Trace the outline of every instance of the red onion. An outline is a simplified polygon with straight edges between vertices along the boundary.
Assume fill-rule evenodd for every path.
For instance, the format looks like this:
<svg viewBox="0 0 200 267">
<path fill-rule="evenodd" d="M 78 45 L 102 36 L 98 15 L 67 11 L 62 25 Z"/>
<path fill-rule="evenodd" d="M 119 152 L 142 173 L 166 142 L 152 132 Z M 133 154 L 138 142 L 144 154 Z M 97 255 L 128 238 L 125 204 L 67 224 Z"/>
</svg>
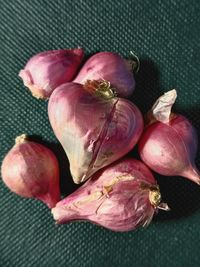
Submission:
<svg viewBox="0 0 200 267">
<path fill-rule="evenodd" d="M 44 202 L 50 208 L 54 207 L 60 199 L 59 180 L 59 169 L 57 160 L 55 156 L 49 149 L 42 145 L 28 140 L 24 134 L 16 138 L 16 143 L 12 149 L 8 153 L 5 157 L 2 164 L 2 178 L 4 182 L 10 190 L 21 196 L 31 198 L 36 198 Z"/>
<path fill-rule="evenodd" d="M 137 142 L 143 130 L 143 121 L 141 113 L 135 105 L 127 100 L 115 97 L 107 82 L 100 83 L 96 81 L 88 81 L 84 88 L 81 84 L 72 83 L 68 83 L 60 86 L 54 91 L 50 98 L 48 107 L 49 119 L 54 132 L 56 136 L 62 145 L 67 155 L 70 162 L 70 169 L 75 183 L 83 182 L 98 170 L 106 166 L 120 158 L 132 149 Z"/>
<path fill-rule="evenodd" d="M 58 50 L 46 51 L 38 54 L 32 57 L 27 63 L 24 69 L 19 72 L 19 76 L 23 79 L 24 85 L 28 87 L 32 93 L 36 98 L 48 98 L 54 89 L 60 85 L 69 81 L 73 79 L 77 72 L 84 55 L 83 49 L 79 48 L 77 49 L 70 49 Z"/>
<path fill-rule="evenodd" d="M 195 165 L 195 157 L 197 150 L 197 133 L 189 121 L 182 115 L 171 113 L 171 108 L 176 98 L 176 91 L 172 90 L 159 98 L 154 105 L 151 112 L 152 113 L 150 122 L 145 129 L 139 143 L 139 152 L 142 160 L 154 171 L 163 175 L 170 176 L 183 176 L 199 184 L 200 184 L 200 174 Z"/>
<path fill-rule="evenodd" d="M 56 207 L 52 209 L 53 216 L 57 223 L 61 224 L 70 222 L 74 220 L 87 220 L 105 227 L 114 231 L 128 231 L 133 230 L 140 226 L 145 226 L 150 223 L 155 212 L 159 209 L 169 210 L 167 204 L 161 202 L 161 195 L 159 191 L 159 188 L 150 170 L 140 161 L 133 159 L 123 159 L 96 173 L 89 181 L 88 181 L 73 193 L 64 199 L 57 203 Z"/>
<path fill-rule="evenodd" d="M 92 56 L 85 64 L 81 69 L 74 81 L 74 82 L 84 84 L 87 80 L 91 80 L 108 81 L 115 90 L 118 96 L 127 97 L 132 94 L 135 87 L 135 82 L 132 71 L 130 70 L 130 66 L 121 56 L 116 53 L 108 52 L 101 52 Z"/>
</svg>

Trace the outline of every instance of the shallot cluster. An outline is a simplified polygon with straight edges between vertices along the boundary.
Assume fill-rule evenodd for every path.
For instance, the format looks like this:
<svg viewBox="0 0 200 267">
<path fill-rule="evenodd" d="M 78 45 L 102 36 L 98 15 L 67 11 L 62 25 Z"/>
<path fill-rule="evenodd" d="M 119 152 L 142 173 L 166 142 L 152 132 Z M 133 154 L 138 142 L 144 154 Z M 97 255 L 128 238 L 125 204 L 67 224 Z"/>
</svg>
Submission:
<svg viewBox="0 0 200 267">
<path fill-rule="evenodd" d="M 59 165 L 56 156 L 49 148 L 30 139 L 24 134 L 16 138 L 15 144 L 6 155 L 2 163 L 1 171 L 2 179 L 7 187 L 13 192 L 21 196 L 41 200 L 50 208 L 57 225 L 79 220 L 86 220 L 111 230 L 121 232 L 134 230 L 139 227 L 148 225 L 158 210 L 170 211 L 167 203 L 162 202 L 160 190 L 151 170 L 166 176 L 182 176 L 200 185 L 200 173 L 195 164 L 195 158 L 197 151 L 197 132 L 186 117 L 170 112 L 177 96 L 176 89 L 172 90 L 159 97 L 151 109 L 144 117 L 136 105 L 126 98 L 132 95 L 135 88 L 135 82 L 133 66 L 139 66 L 138 61 L 125 59 L 115 52 L 99 52 L 92 56 L 83 65 L 84 52 L 83 48 L 75 48 L 42 52 L 33 56 L 19 73 L 25 86 L 28 87 L 34 97 L 42 99 L 49 99 L 48 106 L 49 122 L 56 137 L 62 146 L 69 161 L 71 175 L 74 182 L 78 184 L 84 183 L 74 192 L 61 200 L 60 188 Z M 125 157 L 136 145 L 138 143 L 138 150 L 141 160 Z"/>
</svg>

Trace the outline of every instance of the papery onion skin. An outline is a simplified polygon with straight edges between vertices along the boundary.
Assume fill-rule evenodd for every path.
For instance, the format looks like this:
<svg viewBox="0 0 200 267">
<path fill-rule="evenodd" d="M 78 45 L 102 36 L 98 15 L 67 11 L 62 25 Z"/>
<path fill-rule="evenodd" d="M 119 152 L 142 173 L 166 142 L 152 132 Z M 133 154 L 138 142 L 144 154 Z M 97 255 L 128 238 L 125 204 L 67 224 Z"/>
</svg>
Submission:
<svg viewBox="0 0 200 267">
<path fill-rule="evenodd" d="M 55 88 L 64 83 L 71 81 L 77 73 L 84 56 L 84 52 L 82 48 L 78 48 L 76 49 L 70 49 L 54 50 L 42 52 L 32 57 L 27 63 L 23 70 L 19 71 L 19 77 L 21 77 L 23 81 L 25 86 L 27 86 L 35 97 L 45 99 L 49 97 Z"/>
<path fill-rule="evenodd" d="M 87 220 L 111 230 L 121 232 L 133 230 L 141 226 L 148 225 L 151 221 L 160 204 L 161 198 L 160 192 L 155 180 L 150 170 L 140 161 L 133 159 L 122 159 L 118 161 L 98 172 L 88 181 L 73 193 L 64 199 L 57 203 L 56 207 L 51 210 L 54 218 L 58 224 L 68 223 L 74 220 Z M 168 210 L 167 204 L 164 204 L 166 210 Z"/>
<path fill-rule="evenodd" d="M 31 198 L 35 198 L 40 200 L 44 202 L 49 208 L 53 208 L 60 199 L 59 178 L 59 169 L 58 162 L 53 152 L 43 145 L 32 141 L 28 141 L 26 135 L 22 135 L 16 138 L 16 143 L 11 149 L 5 157 L 2 164 L 1 170 L 2 178 L 7 187 L 12 191 L 21 196 Z"/>
<path fill-rule="evenodd" d="M 57 88 L 50 97 L 48 108 L 49 119 L 54 132 L 56 136 L 62 145 L 67 155 L 70 162 L 70 169 L 75 183 L 80 183 L 86 180 L 98 170 L 106 166 L 120 158 L 130 151 L 138 141 L 143 129 L 143 120 L 140 110 L 132 103 L 125 99 L 115 97 L 111 99 L 106 100 L 84 90 L 82 84 L 68 83 Z"/>
<path fill-rule="evenodd" d="M 188 119 L 181 115 L 177 114 L 172 114 L 169 123 L 163 123 L 158 121 L 154 121 L 153 123 L 148 125 L 145 129 L 139 142 L 139 151 L 141 159 L 153 170 L 158 173 L 163 175 L 170 176 L 183 176 L 199 184 L 200 184 L 200 174 L 195 165 L 195 158 L 197 151 L 198 143 L 196 130 L 191 124 Z"/>
<path fill-rule="evenodd" d="M 116 53 L 110 52 L 99 52 L 89 58 L 81 69 L 77 76 L 74 80 L 75 83 L 79 83 L 84 84 L 88 80 L 104 80 L 108 81 L 115 90 L 118 96 L 127 97 L 131 96 L 134 90 L 135 86 L 135 82 L 133 74 L 130 69 L 130 67 L 127 63 L 121 56 Z"/>
</svg>

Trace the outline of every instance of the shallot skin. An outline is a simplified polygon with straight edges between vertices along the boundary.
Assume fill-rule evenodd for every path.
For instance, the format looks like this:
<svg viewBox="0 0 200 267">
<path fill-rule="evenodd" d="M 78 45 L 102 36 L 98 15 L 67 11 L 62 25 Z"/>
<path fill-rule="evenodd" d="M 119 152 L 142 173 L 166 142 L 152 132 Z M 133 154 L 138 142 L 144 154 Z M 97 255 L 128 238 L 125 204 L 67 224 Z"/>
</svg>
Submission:
<svg viewBox="0 0 200 267">
<path fill-rule="evenodd" d="M 68 223 L 75 220 L 87 220 L 91 222 L 102 226 L 108 229 L 119 232 L 130 231 L 142 226 L 148 225 L 151 221 L 155 212 L 160 204 L 161 198 L 160 192 L 155 180 L 150 170 L 140 161 L 133 159 L 122 159 L 118 161 L 98 172 L 88 181 L 77 190 L 66 198 L 57 203 L 56 207 L 51 210 L 54 218 L 58 224 Z M 168 208 L 167 204 L 164 204 L 166 211 Z"/>
<path fill-rule="evenodd" d="M 74 81 L 76 83 L 84 84 L 88 80 L 104 80 L 108 81 L 115 90 L 118 96 L 125 97 L 129 97 L 133 93 L 135 86 L 135 82 L 134 78 L 133 73 L 131 73 L 130 67 L 122 57 L 116 53 L 110 52 L 99 52 L 94 55 L 88 59 L 81 69 Z"/>
<path fill-rule="evenodd" d="M 60 199 L 59 178 L 59 171 L 58 162 L 53 152 L 44 146 L 38 143 L 26 140 L 25 139 L 25 135 L 22 135 L 16 139 L 17 141 L 16 143 L 8 153 L 5 157 L 3 161 L 1 171 L 3 180 L 6 185 L 10 190 L 19 195 L 25 197 L 32 198 L 36 198 L 44 202 L 50 208 L 54 207 Z"/>
<path fill-rule="evenodd" d="M 50 123 L 57 138 L 62 145 L 68 157 L 70 164 L 70 168 L 73 179 L 75 183 L 80 183 L 86 180 L 98 170 L 106 166 L 120 158 L 130 151 L 138 141 L 143 129 L 143 118 L 138 108 L 132 103 L 125 99 L 115 97 L 110 99 L 105 99 L 96 96 L 86 91 L 81 84 L 72 83 L 68 83 L 57 88 L 53 93 L 50 98 L 48 106 L 48 111 Z"/>
<path fill-rule="evenodd" d="M 19 71 L 19 77 L 21 77 L 24 83 L 24 85 L 28 87 L 32 93 L 36 98 L 49 98 L 53 90 L 60 85 L 65 83 L 71 81 L 77 73 L 84 56 L 84 52 L 82 48 L 78 48 L 76 49 L 72 49 L 54 50 L 42 52 L 32 57 L 27 63 L 23 70 Z"/>
<path fill-rule="evenodd" d="M 146 127 L 139 142 L 139 151 L 141 158 L 151 169 L 160 174 L 168 176 L 183 176 L 199 184 L 200 184 L 200 175 L 195 165 L 195 158 L 197 151 L 198 143 L 196 130 L 191 124 L 188 119 L 181 115 L 173 113 L 168 123 L 164 123 L 156 121 Z"/>
</svg>

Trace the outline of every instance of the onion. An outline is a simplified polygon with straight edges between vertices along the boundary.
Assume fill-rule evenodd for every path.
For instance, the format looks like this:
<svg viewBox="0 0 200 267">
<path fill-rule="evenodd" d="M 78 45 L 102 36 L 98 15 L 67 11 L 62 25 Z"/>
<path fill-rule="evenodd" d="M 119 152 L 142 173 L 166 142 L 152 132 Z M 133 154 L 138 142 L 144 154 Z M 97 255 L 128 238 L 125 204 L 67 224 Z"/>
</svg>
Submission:
<svg viewBox="0 0 200 267">
<path fill-rule="evenodd" d="M 200 184 L 200 174 L 195 164 L 195 158 L 197 151 L 197 135 L 196 131 L 189 121 L 182 115 L 171 113 L 171 108 L 176 98 L 176 90 L 171 90 L 162 96 L 157 100 L 148 116 L 150 120 L 144 131 L 139 143 L 139 151 L 141 158 L 151 169 L 160 174 L 168 176 L 183 176 L 199 184 Z"/>
<path fill-rule="evenodd" d="M 28 140 L 24 134 L 16 138 L 16 143 L 13 147 L 8 153 L 5 157 L 2 164 L 2 178 L 4 182 L 10 190 L 21 196 L 31 198 L 36 198 L 42 201 L 50 208 L 54 207 L 60 199 L 59 180 L 59 169 L 57 160 L 55 156 L 49 149 L 42 145 Z"/>
<path fill-rule="evenodd" d="M 100 225 L 114 231 L 128 231 L 133 230 L 139 227 L 148 225 L 151 221 L 155 212 L 159 209 L 170 210 L 166 203 L 161 203 L 161 195 L 157 184 L 150 170 L 140 161 L 133 159 L 123 159 L 96 173 L 89 181 L 88 181 L 73 193 L 64 199 L 57 203 L 56 207 L 51 210 L 54 218 L 58 224 L 68 223 L 75 220 L 86 220 Z"/>
<path fill-rule="evenodd" d="M 60 85 L 67 82 L 72 80 L 76 74 L 81 63 L 84 55 L 83 49 L 79 48 L 77 49 L 69 49 L 46 51 L 38 54 L 32 57 L 27 63 L 24 69 L 19 72 L 19 76 L 23 79 L 24 85 L 28 87 L 32 93 L 36 98 L 48 98 L 54 89 Z"/>
<path fill-rule="evenodd" d="M 115 90 L 118 96 L 126 97 L 130 96 L 133 92 L 135 87 L 135 82 L 132 71 L 130 68 L 130 64 L 126 61 L 119 55 L 117 53 L 107 52 L 101 52 L 92 56 L 84 65 L 81 69 L 74 81 L 74 82 L 78 83 L 83 84 L 89 80 L 108 81 Z"/>
<path fill-rule="evenodd" d="M 125 99 L 115 97 L 107 82 L 89 81 L 84 87 L 80 84 L 72 83 L 68 83 L 60 86 L 54 91 L 50 98 L 48 106 L 49 119 L 54 132 L 56 136 L 62 145 L 68 157 L 70 164 L 70 169 L 75 183 L 79 183 L 86 180 L 98 170 L 106 166 L 120 158 L 130 151 L 138 141 L 143 129 L 143 121 L 142 116 L 138 108 L 132 103 Z"/>
</svg>

